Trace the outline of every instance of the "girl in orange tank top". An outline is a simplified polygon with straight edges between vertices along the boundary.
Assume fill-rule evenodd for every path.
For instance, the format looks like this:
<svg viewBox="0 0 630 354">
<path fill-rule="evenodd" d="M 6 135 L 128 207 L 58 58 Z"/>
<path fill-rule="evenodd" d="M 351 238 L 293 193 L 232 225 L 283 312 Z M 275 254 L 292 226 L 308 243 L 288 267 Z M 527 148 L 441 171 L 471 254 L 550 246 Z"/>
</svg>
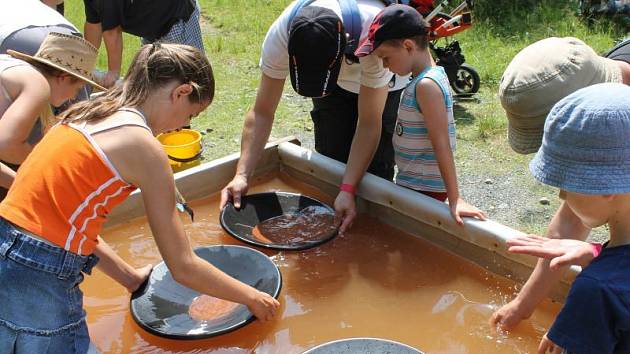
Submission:
<svg viewBox="0 0 630 354">
<path fill-rule="evenodd" d="M 0 353 L 20 352 L 25 342 L 30 351 L 45 352 L 58 348 L 65 351 L 70 344 L 79 352 L 86 352 L 89 344 L 79 284 L 99 258 L 98 268 L 133 292 L 149 276 L 151 265 L 136 270 L 121 259 L 98 235 L 109 211 L 138 187 L 141 192 L 150 226 L 161 254 L 176 281 L 199 292 L 246 305 L 257 318 L 267 321 L 274 316 L 279 304 L 274 298 L 228 276 L 193 253 L 175 207 L 175 188 L 172 173 L 165 154 L 155 135 L 185 126 L 211 103 L 214 93 L 214 80 L 211 67 L 206 57 L 193 47 L 171 44 L 157 44 L 143 46 L 134 59 L 123 84 L 92 100 L 75 104 L 62 114 L 62 123 L 51 130 L 30 154 L 20 169 L 7 197 L 0 205 L 0 281 L 8 291 L 0 292 Z"/>
</svg>

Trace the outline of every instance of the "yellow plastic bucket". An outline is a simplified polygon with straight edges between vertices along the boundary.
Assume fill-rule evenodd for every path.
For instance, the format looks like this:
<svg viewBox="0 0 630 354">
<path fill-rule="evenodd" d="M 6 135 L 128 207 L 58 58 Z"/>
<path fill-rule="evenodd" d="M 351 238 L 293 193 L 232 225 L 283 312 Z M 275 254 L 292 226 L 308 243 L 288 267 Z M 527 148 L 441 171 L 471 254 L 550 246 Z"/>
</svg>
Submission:
<svg viewBox="0 0 630 354">
<path fill-rule="evenodd" d="M 169 158 L 169 162 L 174 172 L 178 172 L 200 164 L 200 158 L 202 154 L 201 134 L 197 131 L 190 129 L 181 129 L 183 130 L 160 134 L 157 136 Z"/>
</svg>

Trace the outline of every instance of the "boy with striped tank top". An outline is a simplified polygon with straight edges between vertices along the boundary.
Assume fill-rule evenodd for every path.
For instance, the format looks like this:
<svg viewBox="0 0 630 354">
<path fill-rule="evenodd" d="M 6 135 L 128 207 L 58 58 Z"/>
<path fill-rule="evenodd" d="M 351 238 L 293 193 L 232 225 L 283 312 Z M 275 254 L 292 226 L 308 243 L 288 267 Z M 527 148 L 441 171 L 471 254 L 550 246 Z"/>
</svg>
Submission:
<svg viewBox="0 0 630 354">
<path fill-rule="evenodd" d="M 448 78 L 443 68 L 436 65 L 428 48 L 427 30 L 428 24 L 414 8 L 406 5 L 392 5 L 381 11 L 374 20 L 369 30 L 368 36 L 354 53 L 359 57 L 373 53 L 383 60 L 383 65 L 398 75 L 412 74 L 412 79 L 404 91 L 398 114 L 393 142 L 398 173 L 395 180 L 398 185 L 415 190 L 440 201 L 448 201 L 452 215 L 458 224 L 463 225 L 463 215 L 485 220 L 485 214 L 474 206 L 468 204 L 460 197 L 458 187 L 453 155 L 455 147 L 455 127 L 453 115 L 453 105 Z"/>
</svg>

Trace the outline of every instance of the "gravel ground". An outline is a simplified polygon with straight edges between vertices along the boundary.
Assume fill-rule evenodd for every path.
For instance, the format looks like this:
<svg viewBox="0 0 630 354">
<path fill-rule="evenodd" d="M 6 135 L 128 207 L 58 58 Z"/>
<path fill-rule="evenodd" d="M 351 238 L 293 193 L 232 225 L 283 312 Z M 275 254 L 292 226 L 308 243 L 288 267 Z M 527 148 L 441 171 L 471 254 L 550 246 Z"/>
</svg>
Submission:
<svg viewBox="0 0 630 354">
<path fill-rule="evenodd" d="M 548 224 L 558 208 L 559 202 L 557 196 L 549 193 L 536 193 L 524 186 L 522 182 L 523 176 L 514 176 L 510 172 L 498 178 L 489 178 L 473 170 L 464 169 L 458 170 L 458 175 L 462 196 L 469 202 L 483 209 L 490 219 L 527 233 L 533 233 L 544 235 Z M 589 240 L 597 242 L 604 242 L 609 238 L 605 228 L 597 228 L 590 233 Z"/>
</svg>

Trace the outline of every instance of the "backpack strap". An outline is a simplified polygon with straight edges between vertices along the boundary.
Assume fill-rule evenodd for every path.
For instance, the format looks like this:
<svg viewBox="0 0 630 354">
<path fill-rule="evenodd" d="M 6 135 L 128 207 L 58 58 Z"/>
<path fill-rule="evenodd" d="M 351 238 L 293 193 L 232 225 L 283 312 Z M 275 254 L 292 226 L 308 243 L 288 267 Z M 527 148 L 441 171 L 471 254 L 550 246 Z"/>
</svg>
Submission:
<svg viewBox="0 0 630 354">
<path fill-rule="evenodd" d="M 362 29 L 362 23 L 359 8 L 356 0 L 339 0 L 340 7 L 345 30 L 349 35 L 346 47 L 345 54 L 354 56 L 354 52 L 358 45 Z"/>
</svg>

